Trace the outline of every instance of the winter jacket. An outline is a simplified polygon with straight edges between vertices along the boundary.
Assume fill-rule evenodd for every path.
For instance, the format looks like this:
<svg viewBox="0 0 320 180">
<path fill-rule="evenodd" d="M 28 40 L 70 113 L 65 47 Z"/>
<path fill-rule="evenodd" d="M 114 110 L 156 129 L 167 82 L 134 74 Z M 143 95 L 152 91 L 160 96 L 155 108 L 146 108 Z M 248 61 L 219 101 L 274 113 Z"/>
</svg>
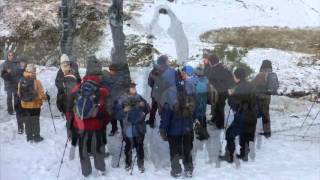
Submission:
<svg viewBox="0 0 320 180">
<path fill-rule="evenodd" d="M 234 121 L 233 122 L 229 128 L 234 129 L 235 133 L 233 134 L 237 134 L 238 132 L 243 133 L 254 134 L 255 132 L 257 120 L 257 114 L 256 99 L 254 86 L 250 83 L 246 81 L 244 81 L 236 85 L 234 92 L 229 98 L 229 104 L 232 109 L 235 113 Z"/>
<path fill-rule="evenodd" d="M 193 130 L 193 114 L 195 106 L 194 101 L 194 95 L 192 94 L 188 94 L 186 89 L 184 90 L 181 88 L 186 88 L 186 86 L 179 86 L 179 84 L 177 84 L 177 89 L 179 89 L 177 96 L 173 99 L 175 103 L 172 108 L 167 102 L 164 106 L 163 105 L 160 115 L 161 119 L 160 124 L 160 131 L 164 131 L 168 134 L 166 135 L 174 136 L 183 135 L 188 133 Z M 180 82 L 180 84 L 185 85 L 185 81 L 181 82 L 183 83 Z M 182 101 L 183 98 L 183 103 Z"/>
<path fill-rule="evenodd" d="M 209 80 L 210 84 L 211 84 L 215 87 L 219 94 L 222 93 L 227 93 L 227 90 L 232 88 L 235 85 L 232 73 L 228 70 L 220 63 L 210 67 L 206 67 L 205 69 L 205 73 Z"/>
<path fill-rule="evenodd" d="M 162 111 L 160 115 L 161 119 L 160 124 L 160 131 L 165 131 L 168 135 L 173 136 L 183 135 L 193 130 L 193 117 L 191 116 L 187 117 L 179 116 L 177 115 L 175 110 L 172 110 L 168 104 L 164 104 L 166 105 L 162 108 Z"/>
<path fill-rule="evenodd" d="M 265 71 L 259 72 L 256 76 L 252 81 L 252 83 L 255 87 L 258 99 L 265 100 L 270 103 L 271 96 L 266 93 L 266 88 L 267 84 L 266 80 L 269 72 L 271 72 L 271 70 L 267 70 Z"/>
<path fill-rule="evenodd" d="M 60 68 L 57 73 L 56 79 L 55 80 L 55 84 L 58 90 L 58 94 L 60 93 L 62 94 L 64 90 L 64 84 L 63 86 L 64 80 L 64 74 L 62 70 L 60 69 L 62 68 Z M 81 78 L 79 73 L 78 66 L 76 62 L 70 61 L 70 67 L 72 71 L 72 74 L 74 74 L 76 78 L 78 83 L 82 82 L 81 81 Z"/>
<path fill-rule="evenodd" d="M 152 98 L 154 98 L 156 102 L 158 102 L 160 106 L 165 106 L 163 105 L 167 103 L 172 108 L 173 106 L 176 102 L 175 101 L 177 94 L 177 89 L 176 87 L 178 76 L 177 72 L 172 68 L 165 64 L 161 65 L 155 66 L 157 73 L 151 74 L 151 78 L 150 76 L 149 79 L 153 79 L 154 83 L 149 82 L 149 84 L 153 84 Z"/>
<path fill-rule="evenodd" d="M 34 79 L 34 87 L 37 92 L 38 96 L 36 99 L 30 102 L 21 101 L 21 107 L 25 109 L 36 109 L 41 108 L 42 105 L 44 100 L 46 100 L 46 96 L 44 90 L 44 89 L 41 82 L 34 77 L 31 76 L 33 76 L 32 74 L 28 72 L 24 72 L 23 74 L 24 78 L 29 79 L 31 78 Z M 20 83 L 19 81 L 18 88 L 18 96 L 20 97 L 21 94 L 20 89 Z"/>
<path fill-rule="evenodd" d="M 264 110 L 269 110 L 269 108 L 271 100 L 271 95 L 267 94 L 266 92 L 267 76 L 269 72 L 273 72 L 272 71 L 271 69 L 262 69 L 256 76 L 252 81 L 252 83 L 254 86 L 256 90 L 256 94 L 258 111 L 258 117 L 261 117 Z"/>
<path fill-rule="evenodd" d="M 145 134 L 146 132 L 146 125 L 145 120 L 146 116 L 150 111 L 150 107 L 144 98 L 143 98 L 139 95 L 131 96 L 127 94 L 121 96 L 116 106 L 116 118 L 121 121 L 123 126 L 122 129 L 124 135 L 129 138 L 137 137 Z M 129 105 L 132 109 L 128 112 L 124 112 L 124 108 Z M 140 105 L 141 101 L 142 103 L 143 101 L 144 105 L 142 108 Z"/>
<path fill-rule="evenodd" d="M 102 86 L 107 87 L 109 87 L 108 88 L 110 92 L 110 97 L 109 102 L 111 105 L 117 100 L 118 100 L 123 93 L 123 84 L 125 84 L 125 80 L 124 77 L 117 74 L 116 75 L 112 75 L 107 71 L 103 71 L 102 74 L 102 83 L 101 81 Z"/>
<path fill-rule="evenodd" d="M 103 129 L 109 122 L 110 118 L 105 106 L 107 105 L 107 97 L 109 93 L 107 88 L 101 86 L 99 89 L 99 109 L 96 117 L 94 118 L 87 119 L 83 120 L 75 114 L 74 109 L 74 103 L 70 103 L 67 107 L 66 117 L 69 124 L 71 124 L 73 128 L 77 130 L 84 131 L 95 131 Z M 80 82 L 71 90 L 71 94 L 68 99 L 69 102 L 75 102 L 76 99 L 81 86 Z M 95 76 L 90 75 L 83 77 L 83 82 L 89 81 L 93 81 L 97 83 L 97 84 L 101 84 L 101 81 L 99 76 Z"/>
<path fill-rule="evenodd" d="M 206 110 L 207 104 L 215 105 L 218 100 L 218 94 L 216 90 L 209 82 L 208 78 L 205 76 L 197 76 L 195 82 L 195 87 L 196 88 L 198 83 L 203 83 L 207 84 L 207 89 L 205 93 L 199 93 L 195 88 L 195 108 L 194 114 L 195 118 L 197 118 L 202 117 L 206 115 Z"/>
<path fill-rule="evenodd" d="M 59 111 L 63 113 L 66 113 L 66 108 L 68 103 L 70 103 L 71 102 L 65 100 L 69 98 L 67 97 L 70 96 L 71 92 L 71 91 L 78 82 L 77 77 L 73 74 L 67 74 L 69 75 L 64 75 L 62 82 L 63 90 L 60 90 L 60 94 L 59 92 L 57 96 L 57 100 L 56 104 L 58 108 Z"/>
<path fill-rule="evenodd" d="M 19 73 L 20 62 L 16 60 L 11 60 L 13 61 L 6 60 L 3 65 L 3 67 L 1 71 L 1 77 L 3 78 L 5 87 L 5 90 L 12 90 L 16 91 L 19 80 L 19 76 L 20 77 L 18 73 Z M 10 70 L 10 73 L 7 71 Z"/>
</svg>

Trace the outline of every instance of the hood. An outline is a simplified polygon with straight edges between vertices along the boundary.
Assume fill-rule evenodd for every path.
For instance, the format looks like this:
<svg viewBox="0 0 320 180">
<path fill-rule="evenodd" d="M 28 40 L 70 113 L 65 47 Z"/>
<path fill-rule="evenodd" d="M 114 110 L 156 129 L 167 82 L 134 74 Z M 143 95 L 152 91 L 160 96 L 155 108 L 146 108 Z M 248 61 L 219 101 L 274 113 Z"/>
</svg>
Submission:
<svg viewBox="0 0 320 180">
<path fill-rule="evenodd" d="M 96 84 L 100 84 L 101 83 L 101 79 L 100 76 L 94 75 L 88 75 L 83 78 L 83 82 L 88 81 L 92 82 Z"/>
</svg>

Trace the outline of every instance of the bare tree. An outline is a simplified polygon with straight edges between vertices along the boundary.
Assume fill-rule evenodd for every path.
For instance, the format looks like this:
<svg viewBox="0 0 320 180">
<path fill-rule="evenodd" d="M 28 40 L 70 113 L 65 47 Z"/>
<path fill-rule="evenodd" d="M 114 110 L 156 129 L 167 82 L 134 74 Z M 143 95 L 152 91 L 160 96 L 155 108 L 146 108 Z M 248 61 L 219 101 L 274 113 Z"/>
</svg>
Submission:
<svg viewBox="0 0 320 180">
<path fill-rule="evenodd" d="M 112 0 L 113 3 L 109 10 L 108 15 L 109 13 L 109 21 L 111 29 L 114 46 L 111 53 L 111 59 L 113 64 L 117 66 L 118 72 L 118 76 L 121 76 L 121 87 L 123 87 L 123 90 L 126 90 L 129 86 L 130 80 L 131 82 L 129 67 L 128 67 L 126 51 L 125 42 L 125 35 L 123 31 L 123 16 L 124 18 L 123 9 L 123 0 Z"/>
<path fill-rule="evenodd" d="M 73 10 L 75 7 L 75 0 L 62 0 L 61 12 L 62 18 L 63 30 L 60 45 L 61 52 L 62 54 L 66 54 L 70 56 L 72 55 L 73 38 L 73 34 L 75 30 L 75 21 L 73 15 Z"/>
</svg>

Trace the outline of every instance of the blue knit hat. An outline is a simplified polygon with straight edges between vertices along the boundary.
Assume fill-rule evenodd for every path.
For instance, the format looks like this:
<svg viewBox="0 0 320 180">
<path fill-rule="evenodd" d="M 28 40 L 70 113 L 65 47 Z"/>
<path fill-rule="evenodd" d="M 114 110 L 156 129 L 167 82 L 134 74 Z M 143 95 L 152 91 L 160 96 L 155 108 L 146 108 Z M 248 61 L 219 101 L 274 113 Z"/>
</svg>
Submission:
<svg viewBox="0 0 320 180">
<path fill-rule="evenodd" d="M 194 68 L 190 66 L 184 66 L 182 69 L 182 71 L 188 75 L 188 76 L 192 76 L 194 73 Z"/>
<path fill-rule="evenodd" d="M 158 65 L 162 65 L 166 63 L 166 61 L 170 60 L 169 59 L 168 56 L 164 55 L 162 55 L 157 59 L 157 63 Z"/>
</svg>

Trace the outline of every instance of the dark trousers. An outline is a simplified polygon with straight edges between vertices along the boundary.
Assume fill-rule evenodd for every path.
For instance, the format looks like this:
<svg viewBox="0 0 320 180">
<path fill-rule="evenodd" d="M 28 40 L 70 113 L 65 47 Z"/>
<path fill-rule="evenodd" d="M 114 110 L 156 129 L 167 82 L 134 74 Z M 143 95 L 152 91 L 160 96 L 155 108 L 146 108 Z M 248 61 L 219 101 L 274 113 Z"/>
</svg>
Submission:
<svg viewBox="0 0 320 180">
<path fill-rule="evenodd" d="M 85 177 L 86 176 L 90 175 L 92 172 L 92 168 L 90 160 L 89 152 L 93 155 L 94 163 L 95 168 L 100 171 L 105 171 L 104 150 L 103 135 L 103 131 L 99 130 L 97 131 L 85 131 L 81 133 L 79 133 L 79 152 L 81 167 L 82 173 Z"/>
<path fill-rule="evenodd" d="M 16 90 L 10 89 L 8 89 L 6 90 L 7 94 L 7 109 L 8 113 L 13 113 L 14 109 L 14 105 L 18 104 L 18 99 L 17 95 Z"/>
<path fill-rule="evenodd" d="M 201 125 L 205 128 L 207 128 L 206 115 L 203 116 L 195 118 L 198 119 Z"/>
<path fill-rule="evenodd" d="M 15 104 L 16 117 L 17 121 L 18 130 L 20 130 L 24 131 L 24 126 L 23 111 L 21 105 L 21 103 L 18 99 L 17 104 Z"/>
<path fill-rule="evenodd" d="M 182 172 L 182 169 L 180 164 L 179 161 L 181 159 L 183 160 L 184 170 L 187 171 L 193 171 L 193 163 L 192 156 L 191 152 L 193 147 L 193 140 L 194 138 L 193 131 L 183 135 L 173 136 L 168 136 L 168 139 L 170 151 L 171 169 L 171 174 L 178 174 Z"/>
<path fill-rule="evenodd" d="M 149 118 L 150 124 L 154 124 L 155 122 L 156 113 L 158 109 L 158 103 L 154 100 L 156 99 L 152 98 L 151 110 L 150 111 L 150 116 Z"/>
<path fill-rule="evenodd" d="M 219 93 L 219 98 L 215 107 L 212 107 L 212 111 L 215 111 L 211 114 L 213 114 L 213 119 L 211 120 L 214 120 L 217 128 L 220 129 L 224 129 L 224 126 L 225 112 L 224 113 L 226 103 L 227 95 L 226 93 Z"/>
<path fill-rule="evenodd" d="M 32 137 L 39 137 L 40 135 L 40 124 L 39 119 L 40 121 L 40 115 L 41 109 L 39 108 L 35 109 L 22 109 L 22 112 L 23 120 L 25 123 L 26 134 L 28 139 L 29 139 Z"/>
<path fill-rule="evenodd" d="M 249 147 L 249 143 L 250 141 L 254 141 L 254 135 L 247 133 L 244 133 L 240 134 L 240 143 L 239 143 L 241 148 L 240 149 L 240 156 L 245 157 L 246 155 L 246 158 L 250 150 Z"/>
<path fill-rule="evenodd" d="M 143 149 L 144 144 L 143 143 L 144 139 L 144 135 L 139 135 L 141 136 L 131 138 L 125 137 L 124 136 L 125 146 L 125 159 L 126 165 L 132 166 L 132 149 L 134 148 L 136 149 L 137 157 L 137 161 L 138 167 L 142 167 L 144 164 L 144 147 Z"/>
<path fill-rule="evenodd" d="M 263 105 L 262 111 L 262 115 L 263 129 L 264 133 L 271 133 L 271 127 L 270 116 L 269 109 L 269 105 L 265 105 L 264 107 Z"/>
<path fill-rule="evenodd" d="M 117 119 L 113 116 L 112 115 L 111 120 L 112 130 L 110 131 L 114 132 L 118 130 L 117 123 Z"/>
</svg>

